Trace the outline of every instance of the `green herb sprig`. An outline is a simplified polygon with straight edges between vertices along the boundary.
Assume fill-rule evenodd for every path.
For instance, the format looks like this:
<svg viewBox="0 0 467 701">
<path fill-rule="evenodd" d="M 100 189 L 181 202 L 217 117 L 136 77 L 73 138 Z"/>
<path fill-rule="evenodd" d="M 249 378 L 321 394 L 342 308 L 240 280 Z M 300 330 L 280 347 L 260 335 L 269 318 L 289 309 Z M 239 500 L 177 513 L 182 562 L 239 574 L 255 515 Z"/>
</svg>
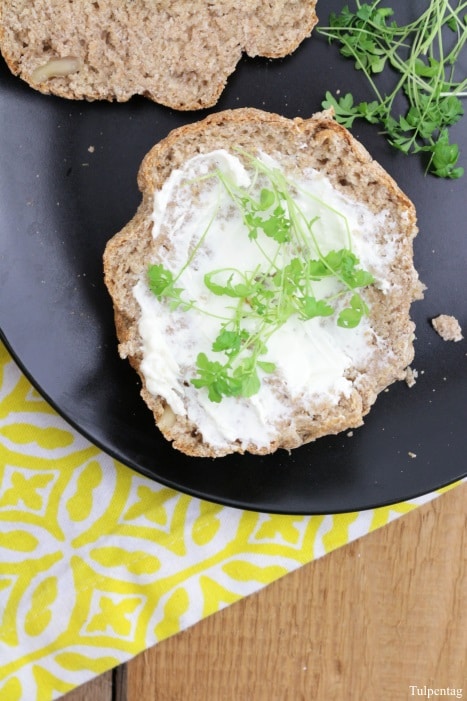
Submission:
<svg viewBox="0 0 467 701">
<path fill-rule="evenodd" d="M 219 329 L 211 347 L 214 359 L 201 352 L 196 359 L 197 375 L 190 380 L 194 387 L 207 389 L 210 401 L 219 402 L 226 396 L 250 397 L 260 391 L 260 371 L 267 374 L 275 372 L 276 366 L 267 359 L 267 344 L 272 335 L 294 315 L 302 321 L 335 315 L 337 325 L 348 329 L 356 327 L 369 309 L 358 290 L 374 283 L 373 275 L 361 268 L 359 260 L 352 250 L 348 224 L 344 216 L 332 210 L 336 216 L 344 217 L 349 246 L 323 254 L 314 232 L 318 217 L 308 219 L 297 203 L 295 187 L 279 169 L 270 167 L 260 160 L 248 155 L 248 159 L 254 170 L 252 185 L 247 188 L 238 186 L 229 175 L 217 169 L 214 173 L 241 215 L 248 238 L 262 253 L 264 263 L 249 271 L 226 267 L 209 271 L 204 277 L 204 285 L 213 295 L 226 298 L 225 316 L 219 316 Z M 183 288 L 178 281 L 194 255 L 192 251 L 189 259 L 178 273 L 174 274 L 162 264 L 151 264 L 148 269 L 148 284 L 154 295 L 162 302 L 166 302 L 171 310 L 187 311 L 191 309 L 214 316 L 208 309 L 201 309 L 192 301 L 185 299 Z M 326 278 L 335 279 L 337 291 L 325 298 L 319 298 L 316 284 Z M 265 252 L 265 239 L 275 241 L 274 254 Z M 194 248 L 198 250 L 214 221 L 214 216 Z M 257 186 L 258 178 L 262 178 L 264 186 Z"/>
<path fill-rule="evenodd" d="M 350 92 L 338 98 L 327 92 L 322 107 L 334 109 L 337 121 L 350 129 L 357 118 L 382 126 L 389 143 L 406 154 L 424 154 L 428 161 L 427 171 L 442 178 L 460 178 L 465 170 L 458 165 L 459 146 L 450 142 L 449 130 L 463 115 L 462 97 L 467 95 L 467 78 L 457 79 L 455 73 L 458 60 L 465 46 L 467 37 L 467 2 L 463 0 L 430 0 L 425 11 L 412 22 L 400 26 L 393 19 L 393 8 L 381 6 L 381 0 L 368 3 L 355 0 L 356 11 L 352 12 L 346 5 L 340 13 L 331 13 L 328 27 L 317 30 L 332 42 L 339 42 L 341 54 L 353 60 L 356 68 L 365 75 L 375 100 L 356 102 Z M 393 90 L 387 95 L 381 92 L 375 77 L 389 66 L 396 72 L 397 82 Z M 396 99 L 401 95 L 405 96 L 408 108 L 401 115 Z"/>
</svg>

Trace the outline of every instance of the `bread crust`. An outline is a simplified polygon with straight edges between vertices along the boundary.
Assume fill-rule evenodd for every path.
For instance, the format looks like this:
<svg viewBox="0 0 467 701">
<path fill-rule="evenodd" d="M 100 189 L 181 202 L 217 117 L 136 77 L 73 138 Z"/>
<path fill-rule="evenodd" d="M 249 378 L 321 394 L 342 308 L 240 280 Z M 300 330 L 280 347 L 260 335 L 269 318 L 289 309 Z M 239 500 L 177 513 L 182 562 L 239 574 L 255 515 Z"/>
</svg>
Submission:
<svg viewBox="0 0 467 701">
<path fill-rule="evenodd" d="M 274 0 L 266 3 L 259 0 L 246 0 L 242 3 L 225 0 L 131 0 L 102 0 L 98 2 L 51 0 L 0 0 L 0 48 L 10 70 L 41 92 L 72 99 L 128 101 L 136 93 L 177 110 L 194 110 L 213 106 L 217 102 L 229 76 L 234 70 L 244 51 L 251 56 L 282 57 L 292 52 L 311 32 L 317 21 L 315 9 L 316 0 Z M 39 69 L 64 56 L 78 59 L 79 69 L 67 75 L 45 78 Z"/>
<path fill-rule="evenodd" d="M 405 378 L 407 367 L 413 359 L 414 325 L 410 318 L 410 308 L 413 301 L 422 297 L 423 287 L 414 268 L 412 242 L 417 232 L 415 207 L 394 181 L 345 128 L 337 124 L 329 113 L 319 113 L 308 119 L 289 119 L 250 107 L 213 114 L 201 121 L 176 129 L 151 149 L 142 162 L 138 175 L 138 184 L 142 194 L 142 201 L 134 218 L 108 242 L 104 256 L 105 283 L 113 300 L 120 355 L 127 358 L 139 374 L 142 382 L 142 395 L 163 434 L 178 449 L 190 455 L 214 458 L 232 452 L 270 453 L 280 448 L 292 449 L 319 437 L 359 426 L 381 391 L 394 381 Z M 372 326 L 386 345 L 386 354 L 373 356 L 368 367 L 354 369 L 356 381 L 349 398 L 342 397 L 337 406 L 323 405 L 313 407 L 313 413 L 298 409 L 293 420 L 269 446 L 261 448 L 253 444 L 244 447 L 234 441 L 224 451 L 206 443 L 198 429 L 187 417 L 175 416 L 163 398 L 149 394 L 141 368 L 141 341 L 138 331 L 139 306 L 131 292 L 137 281 L 145 274 L 152 245 L 151 222 L 154 191 L 161 188 L 171 172 L 193 156 L 220 148 L 231 149 L 235 146 L 254 153 L 259 148 L 272 155 L 276 152 L 297 172 L 311 166 L 325 174 L 336 188 L 363 203 L 372 211 L 389 210 L 394 230 L 374 232 L 377 237 L 393 237 L 397 251 L 388 274 L 391 284 L 390 292 L 384 293 L 372 286 L 366 290 Z"/>
</svg>

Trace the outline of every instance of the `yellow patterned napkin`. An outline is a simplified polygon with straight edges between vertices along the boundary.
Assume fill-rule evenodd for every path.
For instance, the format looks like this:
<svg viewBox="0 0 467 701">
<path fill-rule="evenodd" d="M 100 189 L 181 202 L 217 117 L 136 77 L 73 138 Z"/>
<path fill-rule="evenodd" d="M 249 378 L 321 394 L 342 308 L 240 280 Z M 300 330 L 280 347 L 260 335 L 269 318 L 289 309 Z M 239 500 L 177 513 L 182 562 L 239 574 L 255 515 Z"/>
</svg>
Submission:
<svg viewBox="0 0 467 701">
<path fill-rule="evenodd" d="M 33 389 L 0 344 L 0 701 L 51 701 L 101 673 L 312 560 L 371 531 L 436 496 L 432 494 L 393 506 L 357 513 L 309 517 L 260 514 L 224 507 L 192 498 L 152 482 L 110 458 L 70 428 Z"/>
</svg>

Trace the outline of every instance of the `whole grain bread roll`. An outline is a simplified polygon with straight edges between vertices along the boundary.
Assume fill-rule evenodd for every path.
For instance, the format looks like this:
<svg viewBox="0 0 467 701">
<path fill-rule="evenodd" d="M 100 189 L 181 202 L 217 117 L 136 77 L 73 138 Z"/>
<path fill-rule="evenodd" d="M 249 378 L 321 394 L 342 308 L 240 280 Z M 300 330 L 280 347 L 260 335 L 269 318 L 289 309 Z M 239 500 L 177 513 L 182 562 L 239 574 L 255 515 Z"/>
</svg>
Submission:
<svg viewBox="0 0 467 701">
<path fill-rule="evenodd" d="M 0 0 L 0 48 L 10 70 L 41 92 L 74 99 L 127 101 L 132 95 L 139 94 L 175 109 L 192 110 L 214 106 L 244 51 L 250 56 L 282 57 L 292 52 L 311 32 L 317 21 L 315 10 L 316 0 L 246 0 L 242 3 L 226 0 L 100 0 L 93 2 L 83 0 Z"/>
<path fill-rule="evenodd" d="M 196 123 L 174 130 L 147 154 L 140 168 L 138 180 L 142 201 L 133 219 L 108 242 L 104 256 L 105 282 L 113 301 L 120 356 L 128 359 L 141 377 L 143 398 L 154 415 L 156 424 L 176 449 L 193 456 L 218 457 L 234 452 L 264 454 L 283 448 L 289 450 L 323 436 L 359 426 L 380 392 L 393 382 L 406 377 L 406 369 L 413 358 L 414 323 L 410 320 L 410 308 L 413 301 L 422 297 L 423 287 L 414 268 L 412 243 L 417 230 L 414 206 L 393 180 L 346 129 L 336 123 L 329 112 L 319 113 L 308 119 L 290 119 L 255 109 L 247 108 L 220 112 Z M 229 397 L 223 420 L 246 407 L 245 421 L 238 422 L 238 437 L 233 426 L 222 426 L 223 436 L 202 427 L 190 409 L 193 401 L 189 370 L 180 379 L 175 403 L 151 390 L 148 377 L 144 370 L 144 345 L 141 328 L 142 306 L 135 292 L 140 286 L 147 287 L 148 264 L 176 259 L 178 252 L 169 226 L 161 230 L 155 205 L 155 194 L 163 192 L 164 185 L 173 181 L 185 164 L 224 153 L 233 154 L 245 164 L 246 153 L 271 159 L 290 179 L 307 177 L 333 195 L 351 220 L 354 209 L 357 241 L 359 222 L 367 221 L 362 250 L 378 253 L 372 258 L 375 281 L 360 291 L 369 309 L 362 335 L 365 351 L 347 363 L 340 382 L 344 389 L 333 394 L 314 392 L 309 383 L 299 391 L 281 376 L 267 375 L 269 397 L 259 409 L 268 413 L 268 403 L 277 407 L 261 441 L 248 434 L 247 424 L 257 420 L 258 404 L 252 399 Z M 291 335 L 286 337 L 286 355 L 292 365 L 302 360 L 307 366 L 308 356 L 300 356 L 299 341 Z M 333 345 L 343 344 L 344 353 L 349 352 L 353 330 L 345 329 L 325 348 L 324 356 L 334 353 Z M 195 191 L 186 207 L 185 226 L 197 210 Z M 177 324 L 184 324 L 183 311 L 175 310 L 179 320 L 164 330 L 166 340 L 175 333 Z M 214 232 L 212 245 L 224 250 L 224 234 L 221 226 Z M 220 414 L 223 402 L 205 408 L 215 421 Z M 309 324 L 317 323 L 311 333 L 319 332 L 326 319 L 313 320 Z M 301 367 L 291 367 L 295 378 L 302 373 Z M 175 199 L 167 204 L 169 212 L 177 206 Z M 189 335 L 177 345 L 190 345 Z M 324 364 L 326 373 L 327 357 L 317 356 Z M 319 385 L 324 379 L 319 373 L 315 376 Z M 235 255 L 235 244 L 227 255 Z M 312 368 L 303 371 L 313 377 Z M 253 400 L 254 412 L 247 406 Z"/>
</svg>

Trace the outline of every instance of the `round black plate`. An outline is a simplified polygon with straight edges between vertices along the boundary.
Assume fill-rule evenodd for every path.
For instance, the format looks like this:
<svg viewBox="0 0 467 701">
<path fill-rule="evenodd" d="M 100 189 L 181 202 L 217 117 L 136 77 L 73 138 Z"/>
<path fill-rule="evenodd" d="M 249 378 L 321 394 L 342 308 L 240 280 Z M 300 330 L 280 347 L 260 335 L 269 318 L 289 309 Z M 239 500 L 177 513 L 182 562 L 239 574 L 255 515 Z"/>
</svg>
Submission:
<svg viewBox="0 0 467 701">
<path fill-rule="evenodd" d="M 467 471 L 466 391 L 467 387 L 466 342 L 446 343 L 432 330 L 429 319 L 441 313 L 454 314 L 467 330 L 466 301 L 467 241 L 467 179 L 446 182 L 424 174 L 422 163 L 390 149 L 376 128 L 357 124 L 352 132 L 398 181 L 417 207 L 420 231 L 415 244 L 415 262 L 427 289 L 425 299 L 412 307 L 417 330 L 415 367 L 420 375 L 413 389 L 399 382 L 379 397 L 363 428 L 320 440 L 289 454 L 283 451 L 267 457 L 233 456 L 216 460 L 188 458 L 173 450 L 153 425 L 152 417 L 140 398 L 138 379 L 125 361 L 118 359 L 111 303 L 103 283 L 102 254 L 107 240 L 133 216 L 140 199 L 136 183 L 137 168 L 148 149 L 175 127 L 203 118 L 207 112 L 178 113 L 138 97 L 125 104 L 72 102 L 41 95 L 10 74 L 2 61 L 0 65 L 0 334 L 31 381 L 69 422 L 108 453 L 145 475 L 181 491 L 224 504 L 266 512 L 309 514 L 359 510 L 411 498 L 461 478 Z M 362 76 L 315 32 L 292 56 L 279 60 L 243 58 L 214 111 L 250 105 L 290 117 L 307 117 L 319 109 L 326 90 L 352 92 L 362 100 L 366 93 Z M 467 132 L 465 119 L 452 132 L 463 150 L 461 163 L 467 168 Z M 320 2 L 321 24 L 326 24 L 328 11 L 340 9 L 342 2 Z M 403 17 L 418 4 L 400 2 L 394 3 Z"/>
</svg>

